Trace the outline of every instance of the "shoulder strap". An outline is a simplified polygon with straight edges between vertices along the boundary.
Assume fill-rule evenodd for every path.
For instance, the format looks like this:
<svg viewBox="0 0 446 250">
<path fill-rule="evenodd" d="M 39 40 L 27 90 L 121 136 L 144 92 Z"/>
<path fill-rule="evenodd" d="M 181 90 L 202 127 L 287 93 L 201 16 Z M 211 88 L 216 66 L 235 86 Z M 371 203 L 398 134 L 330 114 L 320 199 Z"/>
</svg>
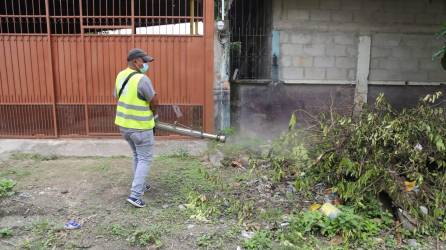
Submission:
<svg viewBox="0 0 446 250">
<path fill-rule="evenodd" d="M 118 94 L 117 98 L 118 96 L 118 100 L 122 94 L 123 91 L 128 82 L 133 75 L 138 74 L 138 72 L 131 72 L 133 73 L 129 74 L 123 83 L 120 90 L 119 90 Z"/>
</svg>

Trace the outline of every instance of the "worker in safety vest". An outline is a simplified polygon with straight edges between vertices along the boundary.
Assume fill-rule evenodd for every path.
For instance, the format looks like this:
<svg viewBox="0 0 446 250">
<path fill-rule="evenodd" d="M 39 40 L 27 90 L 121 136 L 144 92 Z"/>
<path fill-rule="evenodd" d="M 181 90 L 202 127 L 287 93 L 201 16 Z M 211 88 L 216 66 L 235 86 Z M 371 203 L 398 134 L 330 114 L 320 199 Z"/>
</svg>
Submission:
<svg viewBox="0 0 446 250">
<path fill-rule="evenodd" d="M 155 117 L 154 108 L 157 104 L 156 94 L 151 81 L 146 74 L 149 68 L 149 63 L 154 60 L 151 56 L 147 55 L 143 50 L 136 48 L 129 51 L 127 59 L 128 67 L 122 71 L 117 75 L 115 89 L 115 95 L 117 99 L 117 108 L 116 112 L 115 123 L 119 128 L 122 135 L 129 144 L 133 153 L 133 179 L 130 196 L 126 200 L 136 207 L 144 207 L 145 203 L 142 199 L 143 194 L 150 189 L 150 185 L 145 181 L 150 169 L 153 156 Z"/>
</svg>

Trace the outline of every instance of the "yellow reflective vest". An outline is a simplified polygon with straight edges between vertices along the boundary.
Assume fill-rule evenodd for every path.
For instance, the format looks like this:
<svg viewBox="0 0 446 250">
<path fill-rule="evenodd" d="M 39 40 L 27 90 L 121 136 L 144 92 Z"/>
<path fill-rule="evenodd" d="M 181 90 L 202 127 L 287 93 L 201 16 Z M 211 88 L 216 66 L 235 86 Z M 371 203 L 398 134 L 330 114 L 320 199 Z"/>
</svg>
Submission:
<svg viewBox="0 0 446 250">
<path fill-rule="evenodd" d="M 115 124 L 121 127 L 134 129 L 147 130 L 155 128 L 155 122 L 153 113 L 150 109 L 150 102 L 138 98 L 138 83 L 144 75 L 139 73 L 133 75 L 128 82 L 120 97 L 118 95 L 123 83 L 130 74 L 137 71 L 127 68 L 119 73 L 116 79 L 116 95 L 118 99 L 117 107 L 116 111 Z"/>
</svg>

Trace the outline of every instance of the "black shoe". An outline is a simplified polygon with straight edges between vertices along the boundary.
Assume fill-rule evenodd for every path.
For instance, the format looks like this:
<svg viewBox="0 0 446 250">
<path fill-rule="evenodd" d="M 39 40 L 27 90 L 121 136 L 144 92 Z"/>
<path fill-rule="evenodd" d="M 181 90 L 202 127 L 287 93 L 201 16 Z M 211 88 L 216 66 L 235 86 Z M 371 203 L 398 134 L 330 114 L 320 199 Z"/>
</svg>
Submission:
<svg viewBox="0 0 446 250">
<path fill-rule="evenodd" d="M 144 192 L 144 193 L 150 191 L 151 189 L 151 187 L 149 184 L 145 185 Z"/>
<path fill-rule="evenodd" d="M 145 203 L 142 199 L 138 199 L 130 197 L 129 198 L 128 196 L 127 201 L 130 203 L 134 206 L 140 208 L 141 208 L 145 207 Z"/>
</svg>

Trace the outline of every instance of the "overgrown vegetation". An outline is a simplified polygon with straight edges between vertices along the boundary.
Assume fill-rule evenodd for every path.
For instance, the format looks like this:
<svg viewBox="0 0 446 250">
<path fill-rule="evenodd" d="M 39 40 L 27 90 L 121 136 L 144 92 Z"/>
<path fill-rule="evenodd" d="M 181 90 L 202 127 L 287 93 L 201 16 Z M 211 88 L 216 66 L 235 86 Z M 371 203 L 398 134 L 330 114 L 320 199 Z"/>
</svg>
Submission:
<svg viewBox="0 0 446 250">
<path fill-rule="evenodd" d="M 446 136 L 445 115 L 443 107 L 436 104 L 442 94 L 438 93 L 426 96 L 417 107 L 400 111 L 394 110 L 386 101 L 382 95 L 377 98 L 374 109 L 364 111 L 356 121 L 350 117 L 334 116 L 321 121 L 319 135 L 322 142 L 318 148 L 320 154 L 315 163 L 308 165 L 301 169 L 305 175 L 297 180 L 296 186 L 301 189 L 322 181 L 334 187 L 333 191 L 338 193 L 343 200 L 357 207 L 365 206 L 383 192 L 389 195 L 394 205 L 406 211 L 416 220 L 415 225 L 418 229 L 425 231 L 432 226 L 439 226 L 439 218 L 444 218 L 446 205 L 446 196 L 445 192 L 446 182 L 446 153 L 445 140 Z M 427 208 L 427 213 L 421 207 Z"/>
</svg>

